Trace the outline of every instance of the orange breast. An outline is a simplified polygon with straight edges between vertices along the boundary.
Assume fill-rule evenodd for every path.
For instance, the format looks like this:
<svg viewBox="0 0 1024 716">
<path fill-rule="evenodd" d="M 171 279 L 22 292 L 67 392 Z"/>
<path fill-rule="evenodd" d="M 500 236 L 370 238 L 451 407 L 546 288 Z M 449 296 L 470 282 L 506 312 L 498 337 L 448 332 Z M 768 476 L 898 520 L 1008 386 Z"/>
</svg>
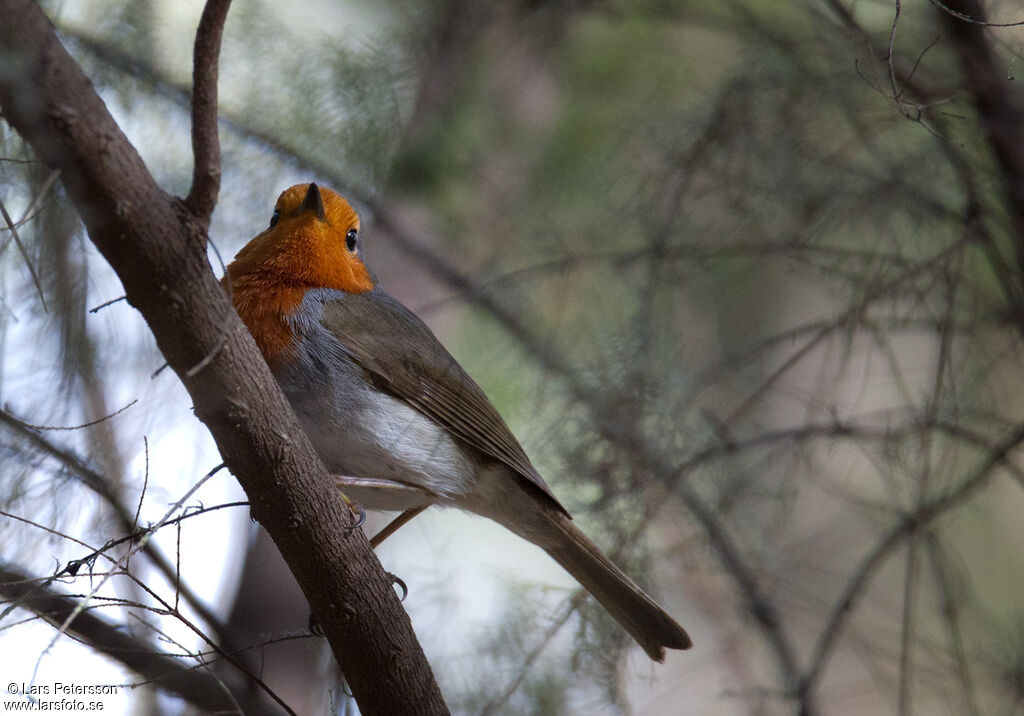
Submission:
<svg viewBox="0 0 1024 716">
<path fill-rule="evenodd" d="M 236 309 L 255 340 L 269 366 L 276 368 L 294 358 L 297 342 L 290 326 L 286 320 L 301 304 L 306 289 L 299 287 L 284 287 L 249 277 L 244 277 L 231 287 L 233 300 Z"/>
<path fill-rule="evenodd" d="M 351 293 L 360 293 L 372 290 L 374 281 L 357 250 L 348 248 L 348 233 L 359 229 L 359 219 L 352 207 L 333 190 L 323 189 L 320 193 L 324 210 L 322 215 L 303 208 L 304 197 L 310 189 L 310 185 L 296 185 L 283 192 L 277 203 L 277 212 L 271 226 L 252 239 L 237 255 L 227 269 L 224 284 L 232 294 L 235 307 L 255 339 L 269 364 L 274 368 L 295 357 L 297 337 L 287 319 L 298 309 L 308 288 L 326 288 Z"/>
</svg>

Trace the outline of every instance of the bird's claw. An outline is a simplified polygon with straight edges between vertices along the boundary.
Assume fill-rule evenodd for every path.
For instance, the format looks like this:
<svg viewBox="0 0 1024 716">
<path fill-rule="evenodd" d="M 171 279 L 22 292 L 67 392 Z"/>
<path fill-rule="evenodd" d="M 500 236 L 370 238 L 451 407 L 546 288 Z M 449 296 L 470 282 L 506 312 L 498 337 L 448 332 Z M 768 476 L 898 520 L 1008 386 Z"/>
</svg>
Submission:
<svg viewBox="0 0 1024 716">
<path fill-rule="evenodd" d="M 392 585 L 396 585 L 400 587 L 402 593 L 399 601 L 404 602 L 409 592 L 407 585 L 400 577 L 390 572 L 386 572 L 386 574 L 392 582 Z"/>
<path fill-rule="evenodd" d="M 349 501 L 348 505 L 350 509 L 355 517 L 355 522 L 348 527 L 349 534 L 362 527 L 366 519 L 366 513 L 363 507 L 357 503 Z"/>
</svg>

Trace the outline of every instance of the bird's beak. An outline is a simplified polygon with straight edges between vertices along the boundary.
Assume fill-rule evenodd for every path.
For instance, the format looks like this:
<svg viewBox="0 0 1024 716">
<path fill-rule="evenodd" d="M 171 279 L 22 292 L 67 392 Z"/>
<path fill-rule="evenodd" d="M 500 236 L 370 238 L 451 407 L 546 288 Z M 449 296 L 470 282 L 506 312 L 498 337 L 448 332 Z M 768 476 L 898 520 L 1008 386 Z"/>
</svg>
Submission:
<svg viewBox="0 0 1024 716">
<path fill-rule="evenodd" d="M 315 183 L 311 183 L 304 198 L 302 203 L 299 208 L 298 214 L 302 215 L 310 212 L 314 212 L 317 219 L 321 221 L 325 221 L 325 211 L 321 195 L 319 189 Z"/>
</svg>

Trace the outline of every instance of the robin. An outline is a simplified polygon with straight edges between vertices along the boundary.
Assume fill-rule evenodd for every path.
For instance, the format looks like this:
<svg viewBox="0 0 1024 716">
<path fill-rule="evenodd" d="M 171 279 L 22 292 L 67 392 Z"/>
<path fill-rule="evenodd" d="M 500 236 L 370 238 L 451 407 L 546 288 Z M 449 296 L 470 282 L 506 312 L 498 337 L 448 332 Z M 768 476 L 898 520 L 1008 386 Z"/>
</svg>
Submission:
<svg viewBox="0 0 1024 716">
<path fill-rule="evenodd" d="M 452 505 L 489 518 L 545 550 L 588 591 L 627 630 L 652 659 L 663 661 L 665 648 L 686 649 L 692 645 L 686 631 L 607 558 L 579 529 L 549 488 L 488 398 L 419 318 L 380 288 L 362 258 L 359 217 L 343 196 L 313 183 L 292 186 L 279 196 L 267 228 L 249 242 L 226 269 L 234 303 L 329 472 L 350 477 L 337 478 L 345 494 L 369 509 L 402 511 L 405 520 L 431 504 Z"/>
</svg>

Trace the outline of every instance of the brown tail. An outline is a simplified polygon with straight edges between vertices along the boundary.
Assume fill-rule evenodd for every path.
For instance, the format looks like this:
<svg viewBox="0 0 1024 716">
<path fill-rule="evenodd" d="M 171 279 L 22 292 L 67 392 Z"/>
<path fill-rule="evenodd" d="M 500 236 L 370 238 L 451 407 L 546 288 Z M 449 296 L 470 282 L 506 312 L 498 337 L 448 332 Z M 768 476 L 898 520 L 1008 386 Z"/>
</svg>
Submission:
<svg viewBox="0 0 1024 716">
<path fill-rule="evenodd" d="M 455 503 L 462 508 L 494 520 L 525 539 L 542 548 L 577 580 L 630 634 L 653 660 L 663 661 L 665 648 L 688 649 L 693 645 L 685 630 L 680 626 L 603 554 L 574 524 L 569 516 L 547 492 L 543 495 L 528 487 L 508 469 L 480 471 L 476 486 Z"/>
<path fill-rule="evenodd" d="M 692 643 L 686 631 L 619 569 L 564 515 L 551 512 L 549 516 L 553 534 L 546 535 L 554 538 L 547 544 L 540 545 L 564 568 L 625 628 L 653 660 L 664 661 L 664 648 L 689 649 Z"/>
</svg>

